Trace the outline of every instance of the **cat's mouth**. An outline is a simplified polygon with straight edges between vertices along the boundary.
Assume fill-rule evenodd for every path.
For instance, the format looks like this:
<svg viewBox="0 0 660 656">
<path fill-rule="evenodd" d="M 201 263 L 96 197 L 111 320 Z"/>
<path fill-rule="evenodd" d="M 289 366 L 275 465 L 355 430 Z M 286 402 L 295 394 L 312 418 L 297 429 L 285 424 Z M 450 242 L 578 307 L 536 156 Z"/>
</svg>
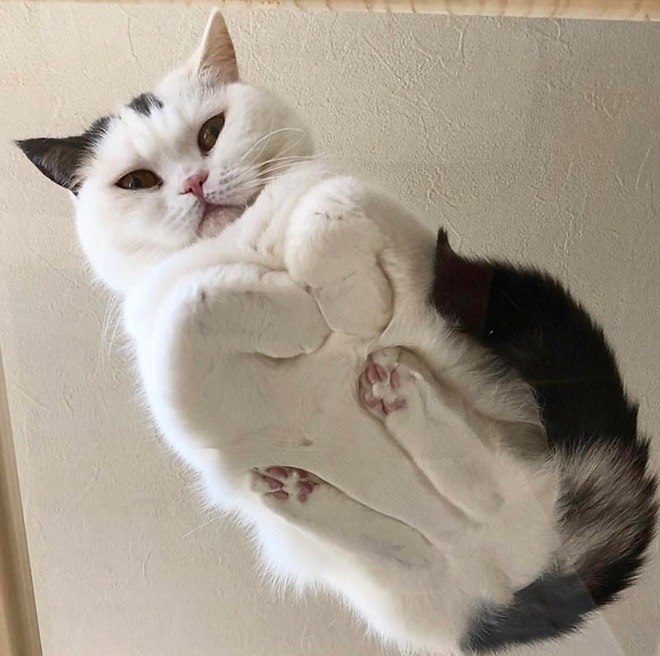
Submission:
<svg viewBox="0 0 660 656">
<path fill-rule="evenodd" d="M 201 217 L 196 231 L 199 238 L 209 238 L 217 236 L 227 227 L 239 218 L 245 211 L 247 205 L 219 205 L 207 203 Z"/>
</svg>

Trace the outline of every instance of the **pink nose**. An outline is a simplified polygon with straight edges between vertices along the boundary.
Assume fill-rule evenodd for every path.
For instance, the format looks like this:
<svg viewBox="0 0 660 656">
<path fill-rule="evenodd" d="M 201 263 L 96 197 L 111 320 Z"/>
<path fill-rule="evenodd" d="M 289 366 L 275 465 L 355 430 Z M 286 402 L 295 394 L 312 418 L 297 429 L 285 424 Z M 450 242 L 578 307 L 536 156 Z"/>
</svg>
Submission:
<svg viewBox="0 0 660 656">
<path fill-rule="evenodd" d="M 203 185 L 208 177 L 208 173 L 197 173 L 190 176 L 184 180 L 181 193 L 183 194 L 192 193 L 196 196 L 203 199 L 204 198 Z"/>
</svg>

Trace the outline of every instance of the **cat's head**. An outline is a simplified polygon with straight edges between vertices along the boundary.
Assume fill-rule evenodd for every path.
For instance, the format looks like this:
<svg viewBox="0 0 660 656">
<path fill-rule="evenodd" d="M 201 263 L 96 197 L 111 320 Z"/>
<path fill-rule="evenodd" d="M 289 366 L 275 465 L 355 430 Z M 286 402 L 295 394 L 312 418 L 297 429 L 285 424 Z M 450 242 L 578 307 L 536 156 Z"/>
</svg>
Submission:
<svg viewBox="0 0 660 656">
<path fill-rule="evenodd" d="M 112 288 L 123 293 L 153 264 L 200 239 L 218 234 L 226 225 L 238 219 L 270 179 L 299 158 L 311 154 L 311 137 L 291 109 L 273 95 L 240 82 L 233 45 L 221 13 L 212 13 L 200 48 L 184 67 L 169 74 L 153 92 L 140 95 L 114 114 L 100 119 L 81 135 L 67 138 L 28 139 L 16 143 L 44 175 L 73 193 L 80 242 L 96 274 Z"/>
</svg>

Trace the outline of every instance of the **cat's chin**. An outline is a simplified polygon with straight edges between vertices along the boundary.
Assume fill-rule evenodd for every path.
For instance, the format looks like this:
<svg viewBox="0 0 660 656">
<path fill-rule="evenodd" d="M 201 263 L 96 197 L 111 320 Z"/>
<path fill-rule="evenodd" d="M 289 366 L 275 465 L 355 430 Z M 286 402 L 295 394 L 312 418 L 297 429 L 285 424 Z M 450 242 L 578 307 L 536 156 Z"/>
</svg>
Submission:
<svg viewBox="0 0 660 656">
<path fill-rule="evenodd" d="M 222 205 L 209 208 L 205 213 L 203 218 L 197 230 L 198 238 L 205 239 L 217 236 L 227 227 L 239 218 L 245 210 L 245 207 L 229 206 Z"/>
</svg>

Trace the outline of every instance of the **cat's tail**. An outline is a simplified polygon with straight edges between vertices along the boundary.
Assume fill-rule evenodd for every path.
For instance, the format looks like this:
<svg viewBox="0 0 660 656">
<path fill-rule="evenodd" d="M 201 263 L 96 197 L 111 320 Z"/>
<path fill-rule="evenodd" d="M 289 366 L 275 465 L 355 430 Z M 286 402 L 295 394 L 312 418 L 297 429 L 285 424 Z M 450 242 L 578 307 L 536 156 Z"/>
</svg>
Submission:
<svg viewBox="0 0 660 656">
<path fill-rule="evenodd" d="M 575 572 L 597 607 L 611 602 L 636 579 L 655 531 L 657 510 L 655 495 L 657 486 L 656 479 L 648 472 L 649 444 L 647 438 L 636 435 L 601 435 L 574 445 L 560 445 L 555 454 L 560 471 L 561 489 L 559 512 L 563 543 L 557 566 L 566 572 Z"/>
<path fill-rule="evenodd" d="M 464 636 L 463 649 L 468 653 L 484 653 L 519 644 L 557 637 L 578 628 L 591 611 L 614 600 L 637 577 L 654 534 L 657 512 L 656 479 L 649 471 L 649 441 L 637 431 L 637 406 L 627 397 L 614 355 L 598 325 L 558 282 L 544 273 L 500 263 L 462 258 L 452 251 L 442 230 L 438 236 L 434 301 L 437 309 L 518 373 L 535 390 L 548 440 L 550 458 L 559 474 L 560 486 L 558 517 L 563 546 L 544 574 L 516 594 L 508 606 L 484 606 L 476 612 Z"/>
<path fill-rule="evenodd" d="M 462 641 L 462 649 L 470 655 L 495 652 L 508 647 L 557 638 L 579 628 L 592 611 L 611 602 L 635 580 L 644 562 L 647 549 L 653 537 L 656 522 L 657 506 L 655 499 L 656 480 L 648 471 L 648 442 L 645 438 L 600 440 L 596 438 L 570 449 L 555 450 L 553 457 L 560 469 L 561 491 L 559 512 L 563 544 L 557 558 L 544 574 L 516 593 L 512 602 L 506 606 L 484 605 L 472 617 Z"/>
</svg>

